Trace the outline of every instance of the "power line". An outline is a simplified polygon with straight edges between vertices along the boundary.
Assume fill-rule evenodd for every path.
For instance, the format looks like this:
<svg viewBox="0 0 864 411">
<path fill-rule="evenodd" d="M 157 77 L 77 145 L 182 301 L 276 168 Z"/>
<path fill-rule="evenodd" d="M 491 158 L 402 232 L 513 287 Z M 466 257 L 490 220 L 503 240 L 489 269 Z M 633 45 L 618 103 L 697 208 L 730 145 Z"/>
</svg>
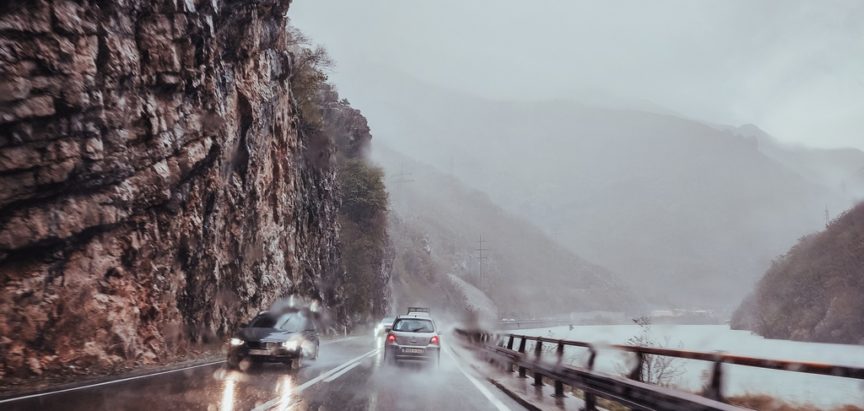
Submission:
<svg viewBox="0 0 864 411">
<path fill-rule="evenodd" d="M 412 177 L 411 173 L 405 171 L 405 166 L 403 163 L 398 173 L 394 175 L 391 181 L 393 185 L 400 186 L 404 184 L 410 183 L 416 181 Z"/>
<path fill-rule="evenodd" d="M 479 240 L 479 246 L 474 250 L 479 253 L 478 257 L 479 275 L 479 280 L 481 287 L 487 288 L 488 284 L 486 274 L 483 270 L 483 264 L 488 258 L 488 256 L 484 256 L 484 252 L 489 251 L 489 249 L 484 247 L 484 241 L 481 233 Z"/>
</svg>

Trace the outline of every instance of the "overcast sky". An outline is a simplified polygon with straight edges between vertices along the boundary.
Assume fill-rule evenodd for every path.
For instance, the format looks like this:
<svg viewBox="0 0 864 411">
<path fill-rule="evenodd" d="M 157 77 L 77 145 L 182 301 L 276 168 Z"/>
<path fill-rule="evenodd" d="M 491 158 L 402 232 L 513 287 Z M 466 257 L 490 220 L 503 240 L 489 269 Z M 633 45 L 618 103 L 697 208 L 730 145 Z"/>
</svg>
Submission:
<svg viewBox="0 0 864 411">
<path fill-rule="evenodd" d="M 864 0 L 773 1 L 729 0 L 706 1 L 448 0 L 295 0 L 290 15 L 292 22 L 329 51 L 337 65 L 333 78 L 342 91 L 351 89 L 344 82 L 364 80 L 363 68 L 382 65 L 429 83 L 489 98 L 507 100 L 571 99 L 653 103 L 692 118 L 733 125 L 754 123 L 783 141 L 819 147 L 853 146 L 864 150 Z"/>
</svg>

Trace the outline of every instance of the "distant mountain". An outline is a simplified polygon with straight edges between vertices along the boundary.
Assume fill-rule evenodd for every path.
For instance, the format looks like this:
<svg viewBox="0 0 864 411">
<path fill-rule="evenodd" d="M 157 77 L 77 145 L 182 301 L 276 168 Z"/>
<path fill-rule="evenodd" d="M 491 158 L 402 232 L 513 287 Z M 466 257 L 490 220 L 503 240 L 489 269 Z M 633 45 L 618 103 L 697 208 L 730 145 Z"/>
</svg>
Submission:
<svg viewBox="0 0 864 411">
<path fill-rule="evenodd" d="M 756 139 L 760 152 L 802 175 L 806 179 L 834 190 L 857 201 L 864 200 L 864 152 L 854 148 L 825 149 L 794 146 L 783 144 L 754 125 L 746 125 L 733 129 L 735 133 L 744 137 Z"/>
<path fill-rule="evenodd" d="M 494 205 L 485 194 L 464 186 L 456 179 L 376 144 L 373 160 L 383 165 L 387 175 L 393 213 L 391 235 L 398 257 L 393 269 L 394 297 L 397 306 L 416 302 L 441 305 L 450 304 L 459 298 L 454 297 L 453 287 L 461 289 L 467 294 L 478 294 L 463 283 L 469 283 L 489 296 L 502 314 L 523 315 L 544 315 L 600 310 L 640 314 L 645 306 L 642 299 L 608 270 L 584 260 L 558 244 L 532 225 Z M 488 306 L 487 302 L 474 297 L 467 305 Z M 480 267 L 479 251 L 481 235 L 484 258 Z M 448 281 L 447 275 L 454 275 L 465 282 Z"/>
<path fill-rule="evenodd" d="M 751 329 L 765 337 L 826 342 L 864 344 L 864 247 L 864 202 L 831 223 L 825 231 L 803 238 L 785 255 L 776 261 L 758 284 L 755 291 L 739 308 L 733 317 L 732 326 L 736 328 Z"/>
<path fill-rule="evenodd" d="M 732 309 L 774 259 L 802 236 L 823 227 L 826 206 L 833 214 L 850 207 L 854 197 L 822 182 L 780 160 L 780 154 L 766 149 L 756 138 L 742 138 L 741 131 L 724 129 L 671 115 L 632 110 L 616 110 L 563 101 L 514 103 L 486 100 L 435 87 L 381 71 L 381 81 L 353 85 L 348 92 L 354 102 L 363 107 L 378 140 L 413 157 L 433 165 L 488 194 L 493 202 L 533 223 L 570 250 L 613 271 L 657 304 Z"/>
</svg>

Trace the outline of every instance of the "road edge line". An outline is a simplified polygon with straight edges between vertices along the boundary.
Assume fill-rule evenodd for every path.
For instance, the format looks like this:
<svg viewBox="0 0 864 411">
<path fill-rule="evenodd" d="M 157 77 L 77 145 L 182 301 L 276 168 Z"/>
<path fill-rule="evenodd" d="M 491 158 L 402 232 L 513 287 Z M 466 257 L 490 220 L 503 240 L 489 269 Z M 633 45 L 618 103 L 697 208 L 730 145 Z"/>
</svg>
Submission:
<svg viewBox="0 0 864 411">
<path fill-rule="evenodd" d="M 452 348 L 448 346 L 446 352 L 449 357 L 453 360 L 456 367 L 490 402 L 492 405 L 500 411 L 511 411 L 509 407 L 508 407 L 491 393 L 481 382 L 467 372 L 465 370 L 458 362 L 456 358 L 458 356 Z"/>
<path fill-rule="evenodd" d="M 504 385 L 493 378 L 487 377 L 488 382 L 492 384 L 513 400 L 524 407 L 530 411 L 542 411 L 540 408 L 532 404 L 518 394 L 508 388 Z"/>
<path fill-rule="evenodd" d="M 212 361 L 207 363 L 194 365 L 176 369 L 157 372 L 138 376 L 128 377 L 84 385 L 51 391 L 8 398 L 4 399 L 0 399 L 0 404 L 8 403 L 16 401 L 34 398 L 56 394 L 74 391 L 129 381 L 163 375 L 186 370 L 224 363 L 224 360 L 220 360 L 216 361 Z"/>
</svg>

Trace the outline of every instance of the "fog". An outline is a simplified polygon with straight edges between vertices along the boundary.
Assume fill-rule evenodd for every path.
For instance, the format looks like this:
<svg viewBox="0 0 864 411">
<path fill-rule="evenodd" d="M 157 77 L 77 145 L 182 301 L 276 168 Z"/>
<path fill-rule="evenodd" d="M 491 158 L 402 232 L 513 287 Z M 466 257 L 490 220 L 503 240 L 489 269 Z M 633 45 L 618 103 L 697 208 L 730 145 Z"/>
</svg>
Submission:
<svg viewBox="0 0 864 411">
<path fill-rule="evenodd" d="M 0 3 L 0 350 L 0 408 L 7 410 L 199 409 L 216 410 L 377 410 L 656 409 L 863 410 L 864 386 L 864 3 L 860 0 L 658 0 L 650 1 L 550 0 L 316 0 L 127 2 L 11 1 Z"/>
<path fill-rule="evenodd" d="M 404 173 L 405 162 L 420 161 L 480 192 L 515 218 L 528 221 L 578 257 L 611 272 L 605 277 L 628 284 L 657 306 L 712 307 L 726 312 L 738 304 L 777 256 L 864 197 L 864 98 L 864 42 L 864 5 L 854 1 L 806 2 L 631 2 L 627 3 L 552 1 L 530 4 L 515 1 L 429 2 L 298 0 L 290 14 L 293 23 L 329 50 L 336 64 L 330 75 L 342 95 L 367 116 L 377 147 L 385 146 L 406 157 L 401 163 L 384 162 L 388 174 Z M 416 182 L 388 186 L 395 199 L 404 198 L 404 192 L 436 189 Z M 392 206 L 399 215 L 417 214 L 417 204 L 407 208 L 404 201 Z M 451 212 L 451 219 L 464 235 L 468 226 Z M 413 227 L 431 237 L 438 228 Z M 508 244 L 520 239 L 518 235 L 499 240 Z M 475 237 L 490 231 L 477 225 Z M 438 198 L 444 203 L 462 199 Z"/>
<path fill-rule="evenodd" d="M 623 106 L 662 108 L 708 122 L 738 125 L 753 122 L 783 141 L 819 147 L 864 147 L 864 41 L 864 4 L 856 0 L 804 1 L 618 2 L 551 0 L 533 3 L 492 0 L 422 2 L 329 0 L 299 1 L 292 6 L 291 21 L 328 49 L 338 63 L 333 78 L 346 97 L 361 104 L 366 95 L 354 90 L 358 83 L 372 81 L 385 93 L 394 86 L 370 72 L 383 67 L 435 85 L 496 100 L 568 99 Z M 372 125 L 382 120 L 370 118 Z"/>
</svg>

